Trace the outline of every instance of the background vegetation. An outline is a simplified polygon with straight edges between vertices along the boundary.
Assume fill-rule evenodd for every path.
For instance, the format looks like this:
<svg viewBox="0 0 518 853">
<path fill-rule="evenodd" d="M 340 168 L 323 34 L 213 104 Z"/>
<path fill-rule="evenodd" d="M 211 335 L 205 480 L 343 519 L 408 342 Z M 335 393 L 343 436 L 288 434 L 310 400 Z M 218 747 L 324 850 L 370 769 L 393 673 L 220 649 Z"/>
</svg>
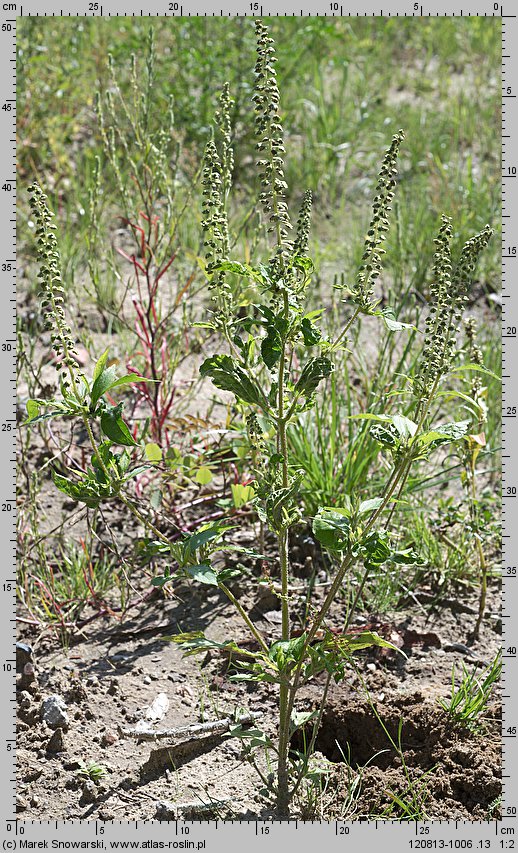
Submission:
<svg viewBox="0 0 518 853">
<path fill-rule="evenodd" d="M 289 200 L 298 205 L 306 188 L 314 191 L 312 253 L 317 269 L 314 308 L 325 306 L 329 325 L 337 327 L 342 308 L 332 287 L 337 276 L 352 281 L 360 257 L 380 155 L 396 130 L 405 128 L 398 187 L 379 297 L 402 319 L 423 327 L 435 238 L 442 211 L 453 217 L 456 246 L 488 223 L 498 232 L 481 260 L 468 311 L 477 318 L 484 365 L 499 371 L 500 61 L 500 21 L 473 18 L 430 20 L 362 19 L 274 19 L 269 22 L 280 59 L 278 73 L 287 143 L 286 172 Z M 168 343 L 171 376 L 186 356 L 208 347 L 204 331 L 191 324 L 206 317 L 201 239 L 201 192 L 196 183 L 219 92 L 228 80 L 233 98 L 234 181 L 232 218 L 238 257 L 255 257 L 265 232 L 251 201 L 255 196 L 254 140 L 250 122 L 243 120 L 250 106 L 255 33 L 249 19 L 24 19 L 20 21 L 18 40 L 18 107 L 20 188 L 38 179 L 57 214 L 67 301 L 88 360 L 109 345 L 111 354 L 125 362 L 135 351 L 135 321 L 129 283 L 132 270 L 120 255 L 131 238 L 117 181 L 103 145 L 95 109 L 96 91 L 115 93 L 114 78 L 130 102 L 135 83 L 149 103 L 149 132 L 163 125 L 171 97 L 174 113 L 171 151 L 178 151 L 172 182 L 181 216 L 174 234 L 175 261 L 160 283 L 162 303 L 174 307 L 175 344 Z M 412 373 L 417 332 L 402 347 L 389 334 L 373 340 L 372 326 L 365 322 L 342 372 L 302 428 L 291 432 L 292 453 L 307 473 L 302 488 L 306 517 L 353 489 L 375 494 L 377 449 L 364 424 L 349 420 L 351 414 L 383 399 L 389 408 L 396 375 Z M 63 436 L 54 441 L 42 427 L 37 440 L 45 446 L 42 471 L 32 470 L 34 433 L 23 439 L 20 467 L 23 492 L 21 586 L 23 600 L 39 618 L 55 618 L 59 601 L 81 607 L 95 595 L 104 596 L 115 581 L 127 602 L 127 571 L 115 570 L 109 548 L 92 539 L 75 548 L 61 538 L 59 519 L 36 506 L 52 464 L 64 453 Z M 461 486 L 462 458 L 445 456 L 439 474 L 423 467 L 410 478 L 411 502 L 404 507 L 406 544 L 419 543 L 435 582 L 477 583 L 477 570 L 468 523 L 469 509 Z M 247 481 L 246 434 L 237 429 L 214 449 L 207 435 L 206 407 L 181 404 L 181 393 L 170 417 L 190 416 L 189 447 L 169 436 L 169 511 L 177 512 L 176 484 L 180 473 L 196 498 L 218 501 L 218 512 L 246 503 L 246 493 L 235 494 Z M 31 216 L 24 191 L 19 193 L 20 274 L 19 283 L 20 398 L 43 395 L 54 380 L 48 370 L 51 355 L 38 309 Z M 489 381 L 487 444 L 478 462 L 480 499 L 490 554 L 497 554 L 496 524 L 499 516 L 499 383 Z M 387 576 L 371 590 L 375 607 L 394 606 L 402 585 Z M 154 32 L 156 52 L 153 87 L 147 92 L 146 47 L 150 25 Z M 220 492 L 218 460 L 230 458 L 235 467 L 232 493 L 226 479 Z M 50 558 L 38 532 L 52 529 L 58 537 Z M 164 491 L 144 482 L 157 504 L 164 506 Z M 122 158 L 122 183 L 132 184 L 131 165 Z M 414 568 L 405 583 L 413 587 L 423 576 Z M 133 82 L 130 55 L 138 57 Z M 111 77 L 107 55 L 113 56 Z"/>
</svg>

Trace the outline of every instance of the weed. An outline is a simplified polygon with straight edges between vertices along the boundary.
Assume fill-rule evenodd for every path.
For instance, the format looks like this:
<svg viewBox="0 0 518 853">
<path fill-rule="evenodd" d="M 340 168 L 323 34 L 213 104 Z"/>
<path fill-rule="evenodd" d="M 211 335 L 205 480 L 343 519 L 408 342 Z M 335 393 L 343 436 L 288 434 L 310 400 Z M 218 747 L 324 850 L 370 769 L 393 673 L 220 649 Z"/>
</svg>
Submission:
<svg viewBox="0 0 518 853">
<path fill-rule="evenodd" d="M 87 763 L 80 761 L 80 767 L 77 771 L 77 775 L 91 780 L 97 784 L 108 775 L 107 769 L 103 766 L 94 761 Z"/>
<path fill-rule="evenodd" d="M 489 665 L 477 676 L 477 666 L 470 672 L 463 662 L 462 665 L 462 673 L 459 683 L 456 679 L 455 664 L 452 669 L 452 679 L 451 696 L 449 701 L 440 700 L 441 706 L 445 709 L 455 722 L 465 726 L 474 731 L 483 731 L 483 717 L 487 710 L 488 702 L 495 686 L 499 681 L 502 669 L 502 656 L 500 650 Z"/>
<path fill-rule="evenodd" d="M 200 375 L 234 396 L 236 408 L 246 420 L 253 467 L 254 505 L 262 522 L 276 538 L 280 575 L 281 638 L 269 645 L 228 584 L 242 571 L 222 567 L 218 554 L 232 547 L 225 540 L 228 526 L 218 520 L 201 525 L 193 534 L 166 534 L 135 504 L 130 485 L 150 464 L 135 462 L 140 437 L 123 416 L 123 402 L 113 403 L 111 395 L 137 382 L 155 381 L 131 372 L 120 377 L 105 351 L 97 361 L 91 380 L 76 366 L 74 337 L 65 319 L 62 277 L 52 218 L 44 195 L 38 185 L 32 187 L 32 210 L 37 226 L 44 308 L 58 362 L 60 397 L 28 401 L 28 425 L 59 417 L 84 427 L 91 450 L 90 462 L 70 477 L 54 471 L 53 480 L 60 491 L 94 510 L 106 501 L 119 500 L 148 532 L 141 548 L 149 558 L 160 555 L 167 557 L 168 572 L 153 579 L 157 587 L 184 580 L 218 588 L 236 608 L 258 645 L 251 651 L 230 639 L 218 643 L 198 631 L 170 637 L 189 655 L 218 649 L 240 654 L 233 679 L 277 685 L 279 700 L 278 729 L 274 738 L 257 728 L 236 727 L 231 734 L 240 738 L 267 791 L 275 797 L 278 817 L 287 818 L 293 798 L 309 778 L 311 758 L 329 685 L 343 679 L 355 652 L 371 647 L 391 645 L 373 632 L 347 630 L 367 583 L 385 566 L 413 565 L 420 559 L 411 549 L 398 548 L 391 521 L 402 502 L 413 465 L 429 460 L 436 449 L 460 442 L 468 432 L 470 421 L 437 422 L 444 385 L 451 377 L 456 346 L 456 332 L 477 263 L 493 232 L 488 226 L 456 250 L 451 219 L 445 215 L 435 241 L 434 272 L 424 338 L 411 376 L 397 377 L 398 406 L 386 403 L 386 393 L 369 402 L 369 410 L 347 415 L 361 424 L 359 433 L 375 447 L 383 459 L 378 493 L 366 498 L 358 491 L 340 494 L 340 503 L 317 507 L 312 526 L 314 537 L 336 560 L 335 574 L 321 603 L 309 609 L 308 623 L 299 637 L 292 630 L 293 602 L 290 586 L 289 534 L 302 517 L 300 493 L 305 474 L 291 454 L 289 431 L 298 434 L 320 391 L 341 366 L 354 338 L 354 327 L 362 315 L 395 335 L 413 334 L 412 325 L 397 320 L 378 292 L 396 184 L 398 156 L 406 135 L 396 131 L 381 164 L 368 228 L 354 283 L 345 275 L 335 282 L 343 319 L 335 334 L 328 336 L 319 311 L 307 304 L 315 265 L 309 255 L 312 193 L 304 193 L 294 228 L 290 210 L 274 43 L 264 22 L 258 20 L 256 75 L 254 93 L 259 205 L 270 242 L 265 258 L 236 260 L 230 234 L 229 199 L 233 181 L 231 123 L 232 101 L 228 87 L 224 86 L 213 132 L 207 144 L 203 172 L 204 269 L 212 302 L 207 326 L 226 349 L 203 360 Z M 360 576 L 342 633 L 332 632 L 326 624 L 330 609 L 354 570 Z M 328 675 L 320 710 L 306 714 L 295 710 L 300 687 L 321 672 Z M 416 819 L 424 814 L 425 788 L 409 779 L 409 790 L 393 798 L 399 817 Z M 310 725 L 307 748 L 301 756 L 289 752 L 293 732 Z M 141 254 L 151 262 L 149 230 L 155 228 L 152 208 L 147 209 Z M 113 165 L 118 166 L 110 135 L 105 135 Z M 264 755 L 266 771 L 255 756 L 258 751 Z M 247 296 L 237 301 L 242 281 Z M 128 190 L 121 178 L 120 195 Z"/>
</svg>

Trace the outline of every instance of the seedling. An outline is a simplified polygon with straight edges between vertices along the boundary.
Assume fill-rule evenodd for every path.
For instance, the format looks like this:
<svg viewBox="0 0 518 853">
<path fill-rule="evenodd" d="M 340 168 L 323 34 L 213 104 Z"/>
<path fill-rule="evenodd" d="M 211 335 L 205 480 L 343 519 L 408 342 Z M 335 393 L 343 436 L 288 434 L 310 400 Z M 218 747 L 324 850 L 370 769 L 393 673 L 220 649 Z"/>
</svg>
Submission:
<svg viewBox="0 0 518 853">
<path fill-rule="evenodd" d="M 81 761 L 80 763 L 80 767 L 77 771 L 77 775 L 91 780 L 97 784 L 108 775 L 107 769 L 103 766 L 93 761 L 86 764 Z"/>
</svg>

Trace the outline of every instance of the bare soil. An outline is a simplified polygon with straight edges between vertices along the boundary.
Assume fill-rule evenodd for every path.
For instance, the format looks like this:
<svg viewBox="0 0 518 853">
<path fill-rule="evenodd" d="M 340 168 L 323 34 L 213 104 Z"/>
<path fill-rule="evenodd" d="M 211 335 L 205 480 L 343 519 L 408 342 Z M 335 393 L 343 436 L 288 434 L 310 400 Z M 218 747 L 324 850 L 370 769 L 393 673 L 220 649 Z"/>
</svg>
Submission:
<svg viewBox="0 0 518 853">
<path fill-rule="evenodd" d="M 238 709 L 261 713 L 260 727 L 274 735 L 277 695 L 275 686 L 231 683 L 227 680 L 228 659 L 210 652 L 203 658 L 183 657 L 178 647 L 163 637 L 182 631 L 205 629 L 208 636 L 218 640 L 248 641 L 246 629 L 219 591 L 205 587 L 201 593 L 181 587 L 175 599 L 165 599 L 158 593 L 123 621 L 99 617 L 74 635 L 67 650 L 49 632 L 39 636 L 29 627 L 20 639 L 33 644 L 37 679 L 30 684 L 20 675 L 18 694 L 18 806 L 20 818 L 149 819 L 161 813 L 160 801 L 189 807 L 219 801 L 219 805 L 193 815 L 236 819 L 269 816 L 271 808 L 258 791 L 261 785 L 236 738 L 217 736 L 195 744 L 162 748 L 161 742 L 140 742 L 122 737 L 118 728 L 135 725 L 159 694 L 166 694 L 170 706 L 157 729 L 221 718 Z M 357 625 L 372 627 L 404 651 L 404 655 L 384 649 L 361 654 L 343 682 L 332 687 L 316 745 L 318 753 L 333 763 L 315 803 L 302 796 L 294 806 L 294 816 L 357 819 L 401 815 L 397 799 L 420 809 L 421 818 L 496 819 L 501 788 L 500 698 L 495 694 L 477 733 L 453 723 L 438 701 L 450 695 L 452 664 L 483 667 L 499 649 L 499 589 L 492 588 L 480 641 L 468 644 L 476 607 L 475 598 L 448 599 L 448 606 L 412 605 L 395 614 L 358 616 Z M 267 599 L 255 600 L 236 586 L 241 604 L 258 618 L 266 638 L 275 639 L 280 633 L 277 605 Z M 62 744 L 40 717 L 42 699 L 56 693 L 65 699 L 68 724 L 63 727 Z M 318 678 L 301 689 L 298 710 L 317 708 L 324 682 Z M 87 785 L 77 770 L 93 761 L 106 767 L 107 774 L 97 785 Z M 329 622 L 341 625 L 343 605 L 338 602 Z M 316 599 L 326 588 L 317 587 Z"/>
</svg>

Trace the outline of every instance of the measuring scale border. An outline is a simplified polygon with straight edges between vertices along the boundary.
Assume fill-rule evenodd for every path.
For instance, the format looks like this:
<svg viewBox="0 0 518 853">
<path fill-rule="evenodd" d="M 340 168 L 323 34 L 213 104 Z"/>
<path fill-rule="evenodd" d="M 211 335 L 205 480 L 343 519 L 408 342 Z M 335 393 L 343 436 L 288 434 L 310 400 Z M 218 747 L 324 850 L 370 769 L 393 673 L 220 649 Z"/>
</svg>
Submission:
<svg viewBox="0 0 518 853">
<path fill-rule="evenodd" d="M 292 841 L 304 850 L 325 843 L 327 849 L 336 850 L 359 844 L 367 852 L 383 846 L 387 852 L 409 850 L 514 850 L 518 824 L 518 682 L 517 678 L 518 632 L 513 619 L 513 605 L 518 608 L 518 535 L 512 531 L 518 493 L 518 455 L 512 452 L 518 441 L 518 375 L 512 369 L 518 360 L 518 298 L 511 287 L 518 257 L 518 198 L 512 180 L 518 180 L 518 23 L 511 4 L 474 2 L 454 8 L 416 3 L 383 2 L 383 8 L 326 1 L 308 6 L 285 2 L 281 10 L 256 2 L 230 3 L 224 8 L 210 2 L 160 2 L 152 9 L 142 9 L 139 2 L 82 2 L 54 3 L 33 1 L 24 4 L 0 2 L 1 85 L 0 90 L 3 179 L 0 185 L 0 270 L 2 274 L 0 325 L 1 375 L 0 416 L 2 475 L 0 540 L 7 544 L 0 599 L 0 635 L 6 655 L 2 669 L 4 688 L 0 712 L 4 736 L 0 743 L 4 756 L 4 772 L 0 778 L 2 811 L 0 824 L 4 850 L 44 849 L 169 850 L 226 850 L 247 845 L 250 853 Z M 500 18 L 502 34 L 502 347 L 503 353 L 502 446 L 502 583 L 503 709 L 502 732 L 503 754 L 503 819 L 491 822 L 445 821 L 397 823 L 382 821 L 350 822 L 252 821 L 59 821 L 49 820 L 33 821 L 16 818 L 16 662 L 15 658 L 16 592 L 16 131 L 16 16 L 109 17 L 180 17 L 185 16 L 242 17 L 453 17 L 472 16 Z"/>
</svg>

